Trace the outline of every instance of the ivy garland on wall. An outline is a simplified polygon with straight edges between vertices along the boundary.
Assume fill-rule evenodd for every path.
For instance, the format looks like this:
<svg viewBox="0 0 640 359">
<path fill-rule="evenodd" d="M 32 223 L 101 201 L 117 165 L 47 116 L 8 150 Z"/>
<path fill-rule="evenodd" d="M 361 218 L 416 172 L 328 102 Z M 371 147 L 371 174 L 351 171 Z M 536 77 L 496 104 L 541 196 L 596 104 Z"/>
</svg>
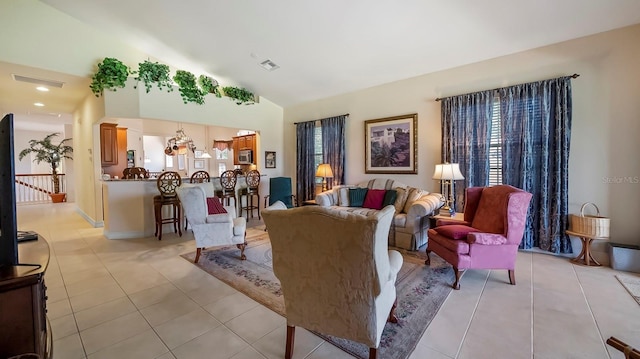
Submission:
<svg viewBox="0 0 640 359">
<path fill-rule="evenodd" d="M 204 96 L 211 94 L 219 98 L 223 96 L 229 97 L 239 105 L 244 104 L 255 104 L 255 95 L 246 89 L 228 86 L 221 89 L 216 80 L 204 75 L 197 77 L 191 72 L 183 70 L 177 70 L 175 75 L 171 78 L 169 66 L 155 62 L 145 61 L 138 64 L 138 70 L 134 71 L 115 58 L 104 58 L 102 62 L 97 65 L 98 69 L 92 77 L 90 88 L 96 97 L 100 97 L 105 89 L 115 91 L 119 88 L 124 88 L 129 74 L 134 74 L 136 82 L 135 89 L 141 81 L 145 84 L 146 93 L 150 92 L 154 84 L 161 90 L 165 89 L 169 92 L 173 91 L 172 80 L 177 86 L 184 103 L 192 102 L 201 105 L 205 102 Z"/>
</svg>

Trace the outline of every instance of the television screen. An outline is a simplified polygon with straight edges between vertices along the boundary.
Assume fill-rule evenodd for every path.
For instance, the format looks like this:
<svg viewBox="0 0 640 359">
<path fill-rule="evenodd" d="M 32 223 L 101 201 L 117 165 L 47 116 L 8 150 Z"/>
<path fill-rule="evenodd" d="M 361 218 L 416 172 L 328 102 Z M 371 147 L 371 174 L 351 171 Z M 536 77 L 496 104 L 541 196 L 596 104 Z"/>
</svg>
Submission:
<svg viewBox="0 0 640 359">
<path fill-rule="evenodd" d="M 17 237 L 16 207 L 15 192 L 15 181 L 13 123 L 13 114 L 7 114 L 0 122 L 0 266 L 10 266 L 18 264 Z"/>
</svg>

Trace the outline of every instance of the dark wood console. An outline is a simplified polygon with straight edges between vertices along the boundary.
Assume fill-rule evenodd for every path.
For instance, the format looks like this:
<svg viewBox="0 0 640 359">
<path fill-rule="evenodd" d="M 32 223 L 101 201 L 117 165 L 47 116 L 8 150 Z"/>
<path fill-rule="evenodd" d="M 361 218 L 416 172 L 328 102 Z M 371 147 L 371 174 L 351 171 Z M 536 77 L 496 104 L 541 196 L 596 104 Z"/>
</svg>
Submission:
<svg viewBox="0 0 640 359">
<path fill-rule="evenodd" d="M 16 357 L 33 359 L 38 358 L 52 358 L 52 333 L 46 315 L 46 286 L 44 282 L 44 274 L 48 266 L 50 253 L 49 245 L 41 235 L 37 241 L 22 242 L 18 245 L 19 265 L 0 267 L 0 358 L 9 358 Z"/>
</svg>

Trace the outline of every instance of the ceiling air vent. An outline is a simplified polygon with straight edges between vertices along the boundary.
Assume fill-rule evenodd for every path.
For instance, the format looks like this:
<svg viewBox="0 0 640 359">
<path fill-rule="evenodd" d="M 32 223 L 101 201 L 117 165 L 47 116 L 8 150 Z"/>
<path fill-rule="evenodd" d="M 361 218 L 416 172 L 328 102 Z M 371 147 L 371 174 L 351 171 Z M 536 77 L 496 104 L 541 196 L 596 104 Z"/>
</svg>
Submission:
<svg viewBox="0 0 640 359">
<path fill-rule="evenodd" d="M 279 66 L 272 61 L 268 59 L 260 63 L 260 66 L 267 70 L 268 71 L 273 71 L 279 68 Z"/>
<path fill-rule="evenodd" d="M 62 88 L 64 84 L 64 82 L 57 81 L 53 80 L 38 79 L 19 75 L 13 74 L 12 73 L 13 78 L 17 81 L 30 83 L 42 85 L 51 87 Z"/>
</svg>

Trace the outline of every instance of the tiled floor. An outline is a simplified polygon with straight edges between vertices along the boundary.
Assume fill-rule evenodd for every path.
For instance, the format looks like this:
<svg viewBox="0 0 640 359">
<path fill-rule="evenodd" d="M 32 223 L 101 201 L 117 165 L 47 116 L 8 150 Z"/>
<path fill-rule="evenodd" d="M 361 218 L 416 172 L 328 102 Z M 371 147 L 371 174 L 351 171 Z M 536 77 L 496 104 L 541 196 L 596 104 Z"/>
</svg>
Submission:
<svg viewBox="0 0 640 359">
<path fill-rule="evenodd" d="M 194 250 L 194 243 L 187 234 L 181 238 L 166 232 L 161 242 L 153 238 L 129 240 L 108 240 L 103 237 L 101 228 L 93 228 L 75 212 L 75 204 L 18 206 L 19 229 L 36 230 L 47 238 L 52 248 L 52 257 L 46 276 L 48 291 L 48 313 L 53 329 L 55 359 L 96 358 L 179 358 L 222 358 L 245 359 L 284 358 L 285 319 L 262 306 L 179 257 L 179 253 Z M 640 348 L 640 307 L 613 276 L 617 273 L 609 268 L 589 268 L 572 265 L 567 259 L 538 253 L 519 253 L 516 272 L 518 285 L 507 285 L 507 271 L 468 270 L 461 282 L 461 290 L 452 292 L 418 344 L 410 359 L 435 358 L 624 358 L 622 354 L 607 346 L 604 341 L 610 336 L 615 336 L 633 346 Z M 297 332 L 294 358 L 325 359 L 350 358 L 347 354 L 300 328 Z"/>
</svg>

